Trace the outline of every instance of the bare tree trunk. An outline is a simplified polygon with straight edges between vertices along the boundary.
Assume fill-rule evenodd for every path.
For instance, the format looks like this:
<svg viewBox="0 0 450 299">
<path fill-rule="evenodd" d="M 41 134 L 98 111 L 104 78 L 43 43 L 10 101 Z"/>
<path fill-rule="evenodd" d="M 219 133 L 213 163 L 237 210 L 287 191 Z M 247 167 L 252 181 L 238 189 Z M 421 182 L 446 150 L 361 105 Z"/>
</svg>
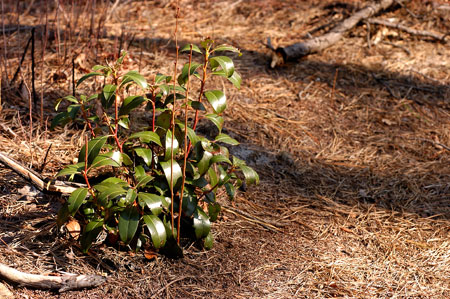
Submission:
<svg viewBox="0 0 450 299">
<path fill-rule="evenodd" d="M 383 10 L 388 8 L 395 3 L 401 3 L 406 1 L 404 0 L 382 0 L 378 2 L 369 4 L 364 8 L 360 10 L 353 15 L 342 22 L 329 32 L 321 36 L 317 37 L 285 47 L 280 47 L 275 50 L 272 59 L 271 68 L 290 60 L 294 60 L 315 52 L 318 52 L 336 43 L 343 37 L 344 33 L 356 26 L 360 21 L 371 17 Z"/>
</svg>

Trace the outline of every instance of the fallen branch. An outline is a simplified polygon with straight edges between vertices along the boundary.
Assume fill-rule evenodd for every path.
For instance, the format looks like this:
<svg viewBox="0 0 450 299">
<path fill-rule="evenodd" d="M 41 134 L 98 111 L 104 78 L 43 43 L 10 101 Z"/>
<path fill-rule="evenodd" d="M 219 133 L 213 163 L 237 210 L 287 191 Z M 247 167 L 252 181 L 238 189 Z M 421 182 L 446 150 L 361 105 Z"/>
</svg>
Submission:
<svg viewBox="0 0 450 299">
<path fill-rule="evenodd" d="M 81 186 L 84 184 L 71 183 L 70 186 L 68 183 L 57 181 L 52 182 L 47 179 L 44 179 L 41 175 L 30 169 L 22 165 L 18 162 L 11 158 L 10 158 L 5 154 L 0 152 L 0 162 L 7 166 L 23 177 L 30 182 L 37 188 L 41 191 L 58 192 L 64 194 L 71 194 L 75 190 Z"/>
<path fill-rule="evenodd" d="M 398 23 L 394 23 L 387 20 L 378 19 L 374 18 L 370 18 L 366 21 L 371 24 L 382 25 L 388 27 L 397 29 L 408 33 L 412 35 L 427 37 L 429 37 L 438 40 L 445 43 L 445 39 L 448 34 L 441 34 L 423 30 L 416 30 L 400 24 Z"/>
<path fill-rule="evenodd" d="M 27 286 L 42 289 L 58 289 L 59 292 L 63 292 L 76 289 L 96 287 L 106 282 L 106 278 L 99 275 L 80 275 L 67 273 L 62 276 L 47 276 L 34 274 L 24 273 L 0 263 L 0 277 L 23 286 Z"/>
<path fill-rule="evenodd" d="M 329 32 L 321 36 L 317 37 L 285 47 L 279 47 L 273 51 L 271 66 L 273 68 L 286 62 L 286 61 L 293 60 L 306 56 L 312 53 L 318 52 L 336 43 L 343 37 L 344 33 L 356 26 L 360 21 L 371 17 L 383 10 L 385 10 L 395 3 L 400 3 L 407 2 L 404 0 L 400 1 L 388 0 L 383 0 L 376 3 L 371 3 L 345 20 L 335 27 Z M 273 49 L 269 42 L 268 44 L 269 48 Z"/>
</svg>

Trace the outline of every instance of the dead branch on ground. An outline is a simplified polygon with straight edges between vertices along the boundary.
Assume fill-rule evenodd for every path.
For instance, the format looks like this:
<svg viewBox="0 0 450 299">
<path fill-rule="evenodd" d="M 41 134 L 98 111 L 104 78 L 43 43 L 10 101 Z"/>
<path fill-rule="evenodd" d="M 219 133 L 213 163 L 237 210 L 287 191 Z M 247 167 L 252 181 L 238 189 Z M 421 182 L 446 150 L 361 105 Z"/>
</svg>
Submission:
<svg viewBox="0 0 450 299">
<path fill-rule="evenodd" d="M 80 275 L 67 273 L 62 276 L 49 276 L 25 273 L 0 263 L 0 277 L 23 286 L 28 286 L 41 289 L 58 289 L 59 292 L 63 292 L 76 289 L 96 287 L 106 282 L 106 278 L 104 276 L 96 275 Z"/>
<path fill-rule="evenodd" d="M 286 47 L 279 47 L 275 50 L 270 44 L 270 41 L 267 46 L 273 50 L 271 66 L 273 68 L 290 60 L 294 60 L 325 49 L 338 42 L 346 32 L 353 28 L 361 21 L 367 19 L 397 3 L 402 3 L 407 1 L 405 0 L 400 1 L 388 0 L 383 0 L 379 2 L 368 4 L 366 7 L 360 10 L 345 20 L 335 27 L 329 32 L 323 35 L 298 43 L 293 44 Z"/>
<path fill-rule="evenodd" d="M 71 194 L 75 190 L 83 185 L 81 184 L 72 183 L 70 184 L 60 181 L 56 181 L 52 182 L 47 179 L 43 178 L 40 174 L 22 165 L 18 162 L 4 154 L 0 152 L 0 162 L 14 171 L 32 183 L 37 188 L 42 191 L 57 192 L 64 194 Z"/>
</svg>

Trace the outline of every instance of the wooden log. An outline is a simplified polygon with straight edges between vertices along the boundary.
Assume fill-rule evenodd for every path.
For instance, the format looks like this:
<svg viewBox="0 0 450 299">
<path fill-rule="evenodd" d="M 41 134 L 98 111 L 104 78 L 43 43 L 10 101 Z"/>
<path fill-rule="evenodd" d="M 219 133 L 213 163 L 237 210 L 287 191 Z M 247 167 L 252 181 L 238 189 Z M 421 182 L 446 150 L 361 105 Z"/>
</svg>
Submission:
<svg viewBox="0 0 450 299">
<path fill-rule="evenodd" d="M 63 292 L 76 289 L 96 287 L 106 282 L 106 278 L 99 275 L 80 275 L 67 273 L 62 276 L 48 276 L 25 273 L 0 263 L 0 277 L 23 286 L 27 286 L 42 289 L 58 289 L 59 292 Z"/>
<path fill-rule="evenodd" d="M 369 4 L 365 7 L 346 19 L 335 27 L 329 32 L 321 36 L 315 37 L 302 42 L 297 43 L 284 47 L 279 47 L 273 52 L 271 66 L 273 68 L 290 60 L 294 60 L 325 49 L 338 42 L 346 32 L 356 26 L 360 21 L 371 17 L 383 10 L 388 9 L 392 4 L 406 2 L 406 0 L 381 0 L 381 1 Z"/>
</svg>

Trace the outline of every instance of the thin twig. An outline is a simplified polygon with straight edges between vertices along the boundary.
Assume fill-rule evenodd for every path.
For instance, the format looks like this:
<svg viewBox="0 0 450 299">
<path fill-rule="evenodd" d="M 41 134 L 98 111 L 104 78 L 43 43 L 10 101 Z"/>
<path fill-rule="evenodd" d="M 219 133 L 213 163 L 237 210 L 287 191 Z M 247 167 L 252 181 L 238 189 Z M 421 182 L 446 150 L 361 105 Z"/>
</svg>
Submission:
<svg viewBox="0 0 450 299">
<path fill-rule="evenodd" d="M 175 128 L 176 96 L 176 88 L 177 69 L 179 50 L 177 35 L 178 26 L 179 12 L 180 11 L 179 4 L 179 0 L 176 0 L 176 21 L 175 26 L 174 35 L 176 50 L 176 59 L 174 65 L 174 71 L 173 94 L 173 103 L 171 123 L 172 134 L 171 139 L 171 161 L 170 180 L 171 202 L 171 224 L 172 232 L 174 232 L 174 206 L 173 173 L 174 149 Z M 181 215 L 178 216 L 181 217 Z M 179 236 L 179 231 L 178 234 Z"/>
<path fill-rule="evenodd" d="M 15 73 L 14 74 L 12 79 L 10 83 L 11 86 L 15 81 L 16 80 L 19 73 L 27 52 L 32 40 L 33 37 L 32 34 L 28 40 L 23 53 L 20 61 Z"/>
<path fill-rule="evenodd" d="M 429 37 L 438 40 L 442 42 L 445 42 L 445 38 L 448 34 L 442 34 L 430 32 L 431 31 L 419 30 L 413 29 L 398 23 L 394 23 L 387 20 L 385 20 L 374 18 L 368 18 L 367 22 L 372 24 L 381 25 L 392 28 L 398 29 L 402 31 L 406 32 L 412 35 L 427 37 Z"/>
<path fill-rule="evenodd" d="M 31 43 L 31 70 L 32 80 L 31 78 L 32 84 L 32 89 L 33 103 L 36 108 L 37 104 L 37 99 L 35 85 L 35 27 L 33 27 L 31 31 L 32 40 Z M 41 120 L 43 120 L 43 115 L 41 115 Z"/>
<path fill-rule="evenodd" d="M 433 141 L 433 140 L 422 138 L 417 138 L 415 139 L 431 143 L 432 144 L 439 146 L 449 151 L 450 151 L 450 147 L 441 143 Z"/>
<path fill-rule="evenodd" d="M 185 115 L 184 126 L 185 124 L 184 133 L 184 160 L 182 174 L 182 178 L 181 193 L 179 203 L 179 215 L 177 225 L 177 242 L 179 245 L 180 239 L 180 234 L 181 218 L 183 199 L 184 193 L 184 189 L 186 174 L 186 168 L 188 152 L 187 134 L 188 128 L 188 102 L 190 86 L 190 69 L 191 69 L 193 45 L 191 43 L 190 48 L 188 68 L 188 77 L 186 89 L 185 106 Z"/>
</svg>

